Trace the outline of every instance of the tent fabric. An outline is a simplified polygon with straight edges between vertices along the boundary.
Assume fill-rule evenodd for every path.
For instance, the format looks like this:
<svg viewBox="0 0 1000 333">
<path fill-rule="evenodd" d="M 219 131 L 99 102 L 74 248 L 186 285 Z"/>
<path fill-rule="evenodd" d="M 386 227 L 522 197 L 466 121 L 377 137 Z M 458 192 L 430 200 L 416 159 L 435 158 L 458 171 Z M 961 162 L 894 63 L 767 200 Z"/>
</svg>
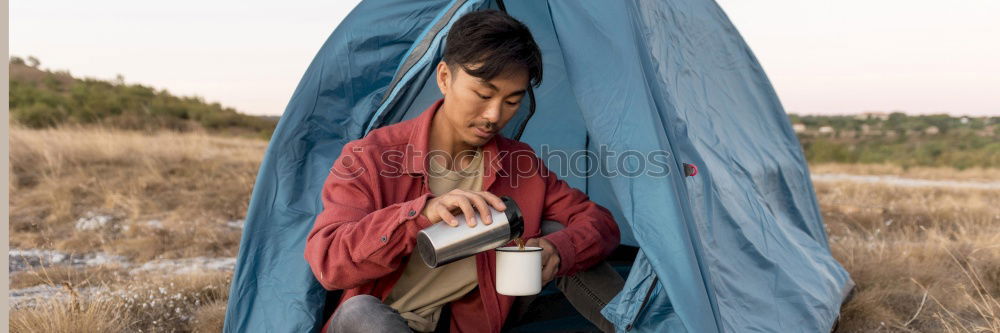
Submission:
<svg viewBox="0 0 1000 333">
<path fill-rule="evenodd" d="M 641 247 L 622 291 L 602 312 L 621 331 L 684 332 L 829 331 L 853 282 L 831 255 L 803 153 L 764 71 L 721 9 L 712 0 L 624 1 L 504 1 L 506 11 L 529 26 L 543 53 L 545 76 L 535 91 L 535 114 L 528 120 L 523 109 L 503 133 L 524 124 L 521 140 L 531 145 L 560 177 L 612 211 L 621 229 L 623 244 Z M 306 71 L 273 135 L 255 183 L 231 288 L 225 323 L 225 332 L 263 331 L 286 332 L 315 331 L 322 326 L 326 291 L 316 282 L 303 258 L 305 238 L 321 208 L 320 191 L 325 177 L 344 144 L 375 128 L 413 117 L 439 96 L 432 74 L 451 24 L 462 14 L 472 10 L 500 7 L 492 0 L 417 1 L 413 0 L 371 0 L 360 3 L 335 30 Z M 557 171 L 579 166 L 579 159 L 547 158 L 546 154 L 602 152 L 662 154 L 669 173 L 614 176 L 593 172 L 570 174 Z M 642 167 L 634 158 L 618 163 L 584 159 L 585 171 Z M 698 176 L 684 177 L 682 163 L 698 165 Z"/>
<path fill-rule="evenodd" d="M 345 143 L 361 137 L 397 67 L 428 27 L 451 3 L 444 1 L 363 1 L 344 19 L 323 45 L 305 72 L 273 134 L 254 184 L 231 286 L 224 327 L 224 332 L 306 332 L 319 330 L 323 323 L 322 313 L 327 293 L 317 282 L 304 258 L 305 239 L 322 207 L 320 196 L 323 183 Z"/>
</svg>

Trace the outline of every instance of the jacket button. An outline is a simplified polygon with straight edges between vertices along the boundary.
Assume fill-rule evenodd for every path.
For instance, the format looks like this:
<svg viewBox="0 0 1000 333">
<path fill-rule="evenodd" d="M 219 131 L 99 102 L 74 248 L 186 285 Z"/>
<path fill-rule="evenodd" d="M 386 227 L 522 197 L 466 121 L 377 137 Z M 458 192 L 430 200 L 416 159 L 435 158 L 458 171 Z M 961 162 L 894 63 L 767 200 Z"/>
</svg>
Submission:
<svg viewBox="0 0 1000 333">
<path fill-rule="evenodd" d="M 381 235 L 380 241 L 384 243 L 387 242 L 387 236 L 383 235 L 382 237 Z"/>
<path fill-rule="evenodd" d="M 409 216 L 412 217 L 416 215 L 416 214 L 415 210 L 410 210 L 408 213 Z"/>
</svg>

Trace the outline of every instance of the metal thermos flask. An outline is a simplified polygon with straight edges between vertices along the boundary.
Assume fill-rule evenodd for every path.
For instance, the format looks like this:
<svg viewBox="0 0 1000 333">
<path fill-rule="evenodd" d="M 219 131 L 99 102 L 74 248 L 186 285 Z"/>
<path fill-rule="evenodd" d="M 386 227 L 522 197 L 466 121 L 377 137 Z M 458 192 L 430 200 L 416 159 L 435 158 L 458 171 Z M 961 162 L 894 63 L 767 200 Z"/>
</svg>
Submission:
<svg viewBox="0 0 1000 333">
<path fill-rule="evenodd" d="M 435 268 L 467 257 L 483 251 L 497 248 L 520 236 L 523 232 L 523 218 L 517 204 L 508 196 L 501 197 L 506 207 L 502 212 L 489 207 L 492 216 L 492 224 L 484 225 L 478 213 L 474 214 L 477 222 L 476 227 L 469 227 L 466 223 L 466 216 L 457 214 L 458 227 L 452 227 L 443 222 L 437 223 L 418 232 L 416 244 L 417 250 L 425 263 L 430 267 Z"/>
</svg>

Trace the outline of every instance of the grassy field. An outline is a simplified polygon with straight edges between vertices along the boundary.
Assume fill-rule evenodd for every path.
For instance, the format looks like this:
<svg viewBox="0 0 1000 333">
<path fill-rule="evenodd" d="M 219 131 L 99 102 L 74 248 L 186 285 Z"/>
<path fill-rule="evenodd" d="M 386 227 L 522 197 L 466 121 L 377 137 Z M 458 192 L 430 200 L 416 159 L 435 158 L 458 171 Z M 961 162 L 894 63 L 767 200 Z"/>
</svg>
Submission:
<svg viewBox="0 0 1000 333">
<path fill-rule="evenodd" d="M 823 163 L 809 166 L 812 174 L 839 174 L 885 176 L 891 176 L 915 179 L 981 182 L 1000 181 L 1000 169 L 990 168 L 968 168 L 961 170 L 938 167 L 910 167 L 904 168 L 896 165 L 886 164 L 854 164 L 832 163 Z"/>
<path fill-rule="evenodd" d="M 11 247 L 24 264 L 11 271 L 11 293 L 45 296 L 11 308 L 11 332 L 127 332 L 217 332 L 221 329 L 230 278 L 231 260 L 237 252 L 241 225 L 266 141 L 179 132 L 140 133 L 105 129 L 66 127 L 41 130 L 13 127 L 11 131 Z M 835 257 L 847 268 L 858 285 L 854 296 L 844 307 L 838 332 L 977 332 L 1000 331 L 1000 189 L 968 189 L 945 187 L 907 187 L 840 181 L 816 181 L 816 188 Z M 892 175 L 901 177 L 983 183 L 1000 181 L 999 169 L 900 168 L 889 165 L 826 165 L 811 166 L 814 174 Z"/>
<path fill-rule="evenodd" d="M 214 136 L 198 133 L 161 132 L 150 134 L 103 129 L 86 129 L 78 127 L 36 130 L 15 127 L 11 129 L 11 244 L 11 248 L 46 248 L 74 253 L 98 250 L 142 261 L 158 258 L 177 258 L 201 255 L 234 256 L 238 248 L 239 232 L 218 222 L 238 219 L 245 215 L 253 183 L 266 143 L 261 140 Z M 90 215 L 102 216 L 108 222 L 84 230 L 74 227 L 74 222 Z"/>
<path fill-rule="evenodd" d="M 42 261 L 53 261 L 53 265 L 32 265 L 11 274 L 11 290 L 49 285 L 53 290 L 39 294 L 47 300 L 36 306 L 11 309 L 11 331 L 16 332 L 168 332 L 173 331 L 218 332 L 221 327 L 231 272 L 209 266 L 202 270 L 180 258 L 200 258 L 209 263 L 235 257 L 241 232 L 237 221 L 244 216 L 266 141 L 178 132 L 139 133 L 117 130 L 73 127 L 39 130 L 13 127 L 11 131 L 10 248 L 48 250 Z M 95 253 L 104 254 L 104 262 L 83 256 Z M 78 295 L 66 298 L 54 297 L 61 294 Z M 38 262 L 38 256 L 25 256 Z"/>
<path fill-rule="evenodd" d="M 937 188 L 913 188 L 842 182 L 816 182 L 815 186 L 827 228 L 833 254 L 843 264 L 857 284 L 854 297 L 842 308 L 842 319 L 839 327 L 841 332 L 1000 332 L 1000 204 L 1000 190 L 980 190 Z"/>
</svg>

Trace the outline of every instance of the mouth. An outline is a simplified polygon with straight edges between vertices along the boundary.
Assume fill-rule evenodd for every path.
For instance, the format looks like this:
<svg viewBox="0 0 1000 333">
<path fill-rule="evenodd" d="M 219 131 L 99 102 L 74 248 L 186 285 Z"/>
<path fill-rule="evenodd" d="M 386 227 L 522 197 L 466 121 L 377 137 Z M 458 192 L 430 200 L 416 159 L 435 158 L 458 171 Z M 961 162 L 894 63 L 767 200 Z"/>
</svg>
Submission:
<svg viewBox="0 0 1000 333">
<path fill-rule="evenodd" d="M 496 132 L 494 131 L 490 131 L 477 127 L 473 127 L 473 133 L 478 137 L 482 138 L 487 139 L 493 136 Z"/>
</svg>

